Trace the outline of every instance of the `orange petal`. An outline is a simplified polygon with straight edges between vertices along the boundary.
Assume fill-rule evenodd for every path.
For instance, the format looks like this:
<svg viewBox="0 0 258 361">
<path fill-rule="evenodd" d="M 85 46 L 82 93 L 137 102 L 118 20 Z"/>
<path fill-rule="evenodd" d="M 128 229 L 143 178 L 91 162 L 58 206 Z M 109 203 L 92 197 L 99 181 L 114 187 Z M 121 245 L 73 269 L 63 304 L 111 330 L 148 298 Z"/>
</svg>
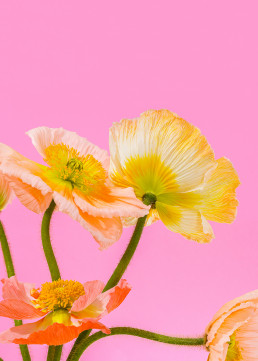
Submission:
<svg viewBox="0 0 258 361">
<path fill-rule="evenodd" d="M 145 206 L 141 201 L 137 199 L 134 192 L 132 188 L 124 188 L 114 187 L 111 183 L 100 193 L 91 195 L 87 197 L 80 192 L 79 191 L 73 192 L 74 200 L 75 202 L 82 211 L 87 213 L 93 216 L 98 216 L 106 218 L 119 217 L 128 217 L 128 216 L 137 218 L 142 217 L 149 213 L 150 206 Z"/>
<path fill-rule="evenodd" d="M 77 221 L 86 229 L 92 234 L 94 238 L 100 245 L 100 250 L 106 249 L 120 238 L 122 233 L 122 224 L 120 218 L 117 217 L 111 218 L 94 217 L 82 211 L 71 201 L 56 192 L 55 191 L 53 197 L 60 211 L 69 214 L 73 219 Z"/>
<path fill-rule="evenodd" d="M 119 281 L 118 285 L 105 292 L 96 299 L 103 298 L 107 295 L 111 296 L 110 297 L 109 301 L 106 308 L 107 308 L 107 312 L 109 313 L 119 306 L 124 300 L 128 294 L 131 290 L 131 287 L 125 279 L 123 279 Z"/>
<path fill-rule="evenodd" d="M 110 333 L 110 331 L 107 327 L 100 323 L 96 321 L 88 320 L 82 323 L 79 327 L 73 326 L 66 326 L 62 324 L 55 323 L 45 328 L 44 325 L 44 319 L 33 323 L 25 324 L 20 326 L 14 327 L 0 334 L 0 342 L 3 343 L 30 344 L 62 345 L 78 337 L 78 336 L 82 331 L 90 329 L 98 329 L 105 333 Z"/>
<path fill-rule="evenodd" d="M 166 226 L 170 230 L 174 232 L 179 233 L 188 239 L 194 240 L 201 243 L 205 243 L 210 241 L 214 236 L 211 227 L 204 217 L 202 217 L 199 211 L 194 209 L 185 208 L 178 206 L 172 206 L 156 201 L 156 208 L 162 221 Z"/>
<path fill-rule="evenodd" d="M 211 221 L 230 223 L 235 219 L 236 215 L 236 210 L 238 203 L 236 196 L 236 189 L 240 183 L 238 176 L 230 161 L 226 158 L 221 158 L 217 160 L 217 168 L 208 174 L 204 187 L 199 193 L 202 198 L 201 204 L 199 208 L 204 217 Z"/>
<path fill-rule="evenodd" d="M 75 301 L 72 307 L 71 312 L 77 312 L 81 311 L 91 304 L 97 297 L 102 291 L 104 287 L 104 283 L 101 281 L 95 280 L 97 281 L 91 281 L 84 283 L 84 285 L 85 295 L 81 296 L 78 300 Z"/>
<path fill-rule="evenodd" d="M 36 309 L 36 308 L 29 304 L 24 302 L 24 301 L 17 299 L 7 299 L 0 302 L 0 316 L 7 317 L 13 319 L 31 319 L 41 317 L 45 315 L 44 313 Z"/>
</svg>

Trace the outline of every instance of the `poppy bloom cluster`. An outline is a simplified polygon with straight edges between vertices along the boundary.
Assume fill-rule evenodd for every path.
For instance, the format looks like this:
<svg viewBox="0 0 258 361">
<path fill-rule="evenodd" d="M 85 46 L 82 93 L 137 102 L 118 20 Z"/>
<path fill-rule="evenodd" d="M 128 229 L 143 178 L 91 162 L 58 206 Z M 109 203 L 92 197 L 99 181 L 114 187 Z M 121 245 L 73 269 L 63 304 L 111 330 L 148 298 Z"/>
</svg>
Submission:
<svg viewBox="0 0 258 361">
<path fill-rule="evenodd" d="M 0 211 L 2 211 L 15 195 L 25 207 L 37 213 L 44 213 L 53 201 L 56 209 L 69 215 L 90 232 L 102 249 L 106 249 L 121 237 L 123 226 L 135 225 L 139 218 L 146 217 L 145 226 L 161 220 L 168 229 L 192 240 L 202 243 L 208 242 L 215 237 L 209 221 L 231 223 L 235 219 L 237 208 L 236 189 L 240 183 L 236 172 L 231 162 L 225 157 L 215 159 L 213 150 L 199 129 L 190 124 L 176 114 L 166 110 L 150 110 L 133 119 L 124 119 L 120 122 L 113 124 L 110 130 L 110 158 L 107 152 L 74 133 L 60 128 L 39 127 L 28 132 L 33 144 L 46 163 L 40 164 L 28 159 L 5 144 L 0 144 Z M 0 343 L 61 345 L 75 339 L 83 330 L 96 329 L 108 334 L 111 330 L 100 322 L 101 318 L 121 304 L 131 289 L 126 280 L 122 280 L 114 287 L 103 293 L 104 285 L 101 281 L 93 281 L 82 284 L 76 281 L 59 280 L 44 283 L 38 290 L 34 285 L 19 282 L 15 277 L 3 280 L 3 299 L 0 303 L 0 316 L 16 319 L 26 320 L 39 319 L 10 329 L 0 334 Z M 257 347 L 258 337 L 258 291 L 254 291 L 226 304 L 214 317 L 206 331 L 207 342 L 206 346 L 210 352 L 209 361 L 253 361 L 258 359 Z"/>
</svg>

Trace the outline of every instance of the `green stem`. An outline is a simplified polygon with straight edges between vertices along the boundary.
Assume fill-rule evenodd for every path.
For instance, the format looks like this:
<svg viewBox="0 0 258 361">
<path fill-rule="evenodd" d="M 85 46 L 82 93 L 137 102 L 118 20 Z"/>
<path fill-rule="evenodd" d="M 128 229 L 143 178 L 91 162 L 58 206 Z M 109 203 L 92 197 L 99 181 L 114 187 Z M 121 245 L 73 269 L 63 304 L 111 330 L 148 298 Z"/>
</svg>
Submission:
<svg viewBox="0 0 258 361">
<path fill-rule="evenodd" d="M 63 345 L 59 345 L 61 346 L 49 346 L 47 358 L 47 361 L 58 361 L 60 360 L 62 351 Z"/>
<path fill-rule="evenodd" d="M 8 278 L 9 278 L 15 275 L 15 272 L 13 263 L 9 246 L 2 222 L 0 220 L 0 238 L 2 251 L 4 258 L 7 274 Z M 31 359 L 27 345 L 19 345 L 23 361 L 31 361 Z M 21 320 L 14 320 L 15 326 L 23 325 Z"/>
<path fill-rule="evenodd" d="M 122 257 L 120 261 L 107 283 L 103 291 L 104 292 L 115 286 L 119 281 L 123 275 L 127 268 L 134 254 L 140 239 L 145 223 L 147 216 L 139 218 L 135 227 L 133 234 L 125 252 Z M 88 337 L 92 330 L 86 330 L 81 333 L 76 340 L 71 350 L 70 355 L 76 352 L 77 348 L 80 348 L 80 345 L 83 344 Z"/>
<path fill-rule="evenodd" d="M 117 285 L 117 284 L 123 275 L 127 268 L 135 252 L 141 236 L 145 223 L 147 216 L 146 214 L 146 216 L 139 218 L 136 225 L 132 236 L 127 248 L 120 261 L 110 278 L 107 283 L 103 291 L 104 292 L 108 290 Z"/>
<path fill-rule="evenodd" d="M 41 232 L 42 244 L 45 255 L 48 265 L 51 276 L 52 282 L 62 278 L 61 277 L 60 272 L 58 266 L 53 250 L 51 243 L 50 237 L 50 233 L 49 231 L 51 218 L 55 208 L 55 203 L 53 199 L 48 208 L 45 212 L 43 216 L 41 228 Z M 62 345 L 58 346 L 49 346 L 48 352 L 47 361 L 59 361 L 61 357 L 62 349 Z"/>
<path fill-rule="evenodd" d="M 41 228 L 41 235 L 43 248 L 48 265 L 52 280 L 53 281 L 60 279 L 61 277 L 57 262 L 55 257 L 51 243 L 49 231 L 51 217 L 55 208 L 55 204 L 54 200 L 52 200 L 48 208 L 45 212 L 43 216 Z"/>
<path fill-rule="evenodd" d="M 68 355 L 67 361 L 78 361 L 83 353 L 91 344 L 100 339 L 111 336 L 116 335 L 129 335 L 143 338 L 163 343 L 176 345 L 193 346 L 198 346 L 206 344 L 204 338 L 186 338 L 172 337 L 152 332 L 140 329 L 128 327 L 115 327 L 110 329 L 112 334 L 107 335 L 100 331 L 96 333 L 84 340 L 77 349 L 75 353 Z"/>
</svg>

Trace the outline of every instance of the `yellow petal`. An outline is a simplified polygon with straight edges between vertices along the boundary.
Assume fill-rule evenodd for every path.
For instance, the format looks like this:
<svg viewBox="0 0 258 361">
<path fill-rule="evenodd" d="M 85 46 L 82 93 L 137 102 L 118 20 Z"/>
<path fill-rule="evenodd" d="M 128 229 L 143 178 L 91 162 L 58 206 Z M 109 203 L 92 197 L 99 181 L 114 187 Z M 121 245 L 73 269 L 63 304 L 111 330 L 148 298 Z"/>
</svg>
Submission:
<svg viewBox="0 0 258 361">
<path fill-rule="evenodd" d="M 210 241 L 214 236 L 211 228 L 207 221 L 201 215 L 199 211 L 194 209 L 185 208 L 178 206 L 172 206 L 156 201 L 156 208 L 160 218 L 169 230 L 180 234 L 187 238 L 201 243 L 205 243 Z"/>
<path fill-rule="evenodd" d="M 147 192 L 153 192 L 156 196 L 159 193 L 179 191 L 184 192 L 195 190 L 201 188 L 207 172 L 216 167 L 213 152 L 207 141 L 198 128 L 195 127 L 175 114 L 167 110 L 153 111 L 144 112 L 139 118 L 131 120 L 124 119 L 119 123 L 115 123 L 110 130 L 110 142 L 111 164 L 110 173 L 112 180 L 120 186 L 133 186 L 138 197 Z"/>
<path fill-rule="evenodd" d="M 237 174 L 231 163 L 228 159 L 223 157 L 217 160 L 217 167 L 214 171 L 210 173 L 204 187 L 202 191 L 199 192 L 202 200 L 199 209 L 206 219 L 214 221 L 219 222 L 231 223 L 235 219 L 238 202 L 236 198 L 236 188 L 239 186 L 240 182 Z"/>
</svg>

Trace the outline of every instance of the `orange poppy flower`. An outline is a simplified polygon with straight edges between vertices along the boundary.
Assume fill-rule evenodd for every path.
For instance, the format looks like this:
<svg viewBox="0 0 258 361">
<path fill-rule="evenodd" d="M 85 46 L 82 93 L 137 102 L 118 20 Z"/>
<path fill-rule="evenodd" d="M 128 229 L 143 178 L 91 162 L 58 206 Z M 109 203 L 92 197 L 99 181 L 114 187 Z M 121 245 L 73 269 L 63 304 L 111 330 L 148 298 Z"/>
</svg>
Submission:
<svg viewBox="0 0 258 361">
<path fill-rule="evenodd" d="M 100 245 L 103 250 L 119 239 L 122 232 L 122 225 L 120 217 L 128 216 L 141 217 L 148 214 L 149 208 L 136 198 L 133 189 L 129 187 L 125 188 L 115 186 L 108 178 L 109 158 L 108 153 L 74 133 L 61 128 L 55 129 L 44 127 L 39 127 L 28 132 L 32 142 L 47 164 L 47 166 L 31 161 L 4 144 L 0 144 L 0 156 L 1 162 L 0 169 L 7 177 L 16 195 L 25 206 L 36 213 L 40 213 L 45 211 L 53 198 L 57 206 L 57 209 L 68 214 L 90 232 Z"/>
<path fill-rule="evenodd" d="M 17 326 L 1 333 L 0 338 L 0 343 L 35 344 L 60 345 L 68 342 L 77 337 L 82 331 L 90 329 L 98 329 L 105 333 L 110 333 L 110 329 L 98 321 L 105 315 L 111 312 L 121 304 L 129 292 L 131 288 L 126 280 L 121 280 L 118 285 L 103 293 L 104 284 L 100 281 L 92 281 L 82 284 L 75 281 L 58 280 L 53 282 L 48 282 L 42 285 L 41 290 L 35 289 L 32 284 L 22 283 L 18 282 L 15 276 L 8 279 L 2 280 L 3 284 L 3 299 L 0 303 L 0 316 L 8 317 L 12 319 L 32 319 L 42 317 L 38 321 Z"/>
</svg>

